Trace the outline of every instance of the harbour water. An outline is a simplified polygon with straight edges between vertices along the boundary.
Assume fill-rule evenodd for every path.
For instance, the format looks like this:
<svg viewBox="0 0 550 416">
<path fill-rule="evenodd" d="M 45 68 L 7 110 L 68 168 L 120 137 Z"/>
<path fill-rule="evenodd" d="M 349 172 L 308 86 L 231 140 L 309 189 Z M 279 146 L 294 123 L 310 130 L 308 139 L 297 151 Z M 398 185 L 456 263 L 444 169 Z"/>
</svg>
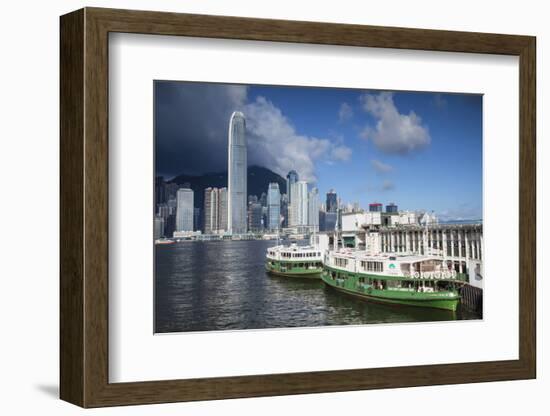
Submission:
<svg viewBox="0 0 550 416">
<path fill-rule="evenodd" d="M 276 245 L 276 241 L 251 240 L 247 241 L 191 241 L 155 246 L 155 333 L 198 331 L 306 327 L 333 325 L 447 321 L 469 319 L 481 319 L 481 315 L 461 307 L 455 312 L 434 309 L 377 304 L 343 295 L 328 288 L 320 281 L 270 276 L 264 270 L 266 248 Z"/>
</svg>

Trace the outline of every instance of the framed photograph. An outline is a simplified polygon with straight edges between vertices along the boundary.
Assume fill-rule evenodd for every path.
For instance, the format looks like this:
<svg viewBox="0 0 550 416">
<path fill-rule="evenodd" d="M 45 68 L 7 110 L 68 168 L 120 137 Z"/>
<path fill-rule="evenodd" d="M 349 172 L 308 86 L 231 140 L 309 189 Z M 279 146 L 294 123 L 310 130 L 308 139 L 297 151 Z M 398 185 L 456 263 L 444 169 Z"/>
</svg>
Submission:
<svg viewBox="0 0 550 416">
<path fill-rule="evenodd" d="M 61 16 L 61 365 L 61 399 L 85 407 L 93 407 L 524 379 L 536 378 L 535 37 L 90 8 Z"/>
</svg>

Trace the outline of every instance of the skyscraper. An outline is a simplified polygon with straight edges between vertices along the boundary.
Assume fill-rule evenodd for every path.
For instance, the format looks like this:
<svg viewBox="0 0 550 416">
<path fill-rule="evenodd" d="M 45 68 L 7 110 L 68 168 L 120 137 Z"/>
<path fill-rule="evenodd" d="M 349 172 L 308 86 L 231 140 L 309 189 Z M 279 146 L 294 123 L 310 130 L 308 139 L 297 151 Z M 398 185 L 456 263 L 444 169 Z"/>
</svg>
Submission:
<svg viewBox="0 0 550 416">
<path fill-rule="evenodd" d="M 332 189 L 326 194 L 326 212 L 337 212 L 338 206 L 338 201 L 336 192 Z"/>
<path fill-rule="evenodd" d="M 157 239 L 164 237 L 165 233 L 164 228 L 164 219 L 162 216 L 156 215 L 154 219 L 154 238 Z"/>
<path fill-rule="evenodd" d="M 219 212 L 219 195 L 218 188 L 212 188 L 210 187 L 205 189 L 204 200 L 204 232 L 207 234 L 211 234 L 216 233 L 219 228 L 218 224 Z"/>
<path fill-rule="evenodd" d="M 212 234 L 227 230 L 227 188 L 210 188 L 205 189 L 204 202 L 204 232 L 207 234 Z"/>
<path fill-rule="evenodd" d="M 280 205 L 281 197 L 278 183 L 274 182 L 269 183 L 267 196 L 268 212 L 268 221 L 267 228 L 271 230 L 275 230 L 279 229 L 280 225 Z"/>
<path fill-rule="evenodd" d="M 261 232 L 263 228 L 262 221 L 262 212 L 263 208 L 261 204 L 257 202 L 250 202 L 248 209 L 248 227 L 249 231 L 254 232 Z"/>
<path fill-rule="evenodd" d="M 283 222 L 282 226 L 284 227 L 288 227 L 289 211 L 288 213 L 289 208 L 288 199 L 288 195 L 286 194 L 282 194 L 281 197 L 281 216 L 283 216 Z"/>
<path fill-rule="evenodd" d="M 292 185 L 298 181 L 299 177 L 296 171 L 295 170 L 291 170 L 287 175 L 286 180 L 286 192 L 288 196 L 288 201 L 289 205 L 292 201 L 291 194 L 291 189 Z"/>
<path fill-rule="evenodd" d="M 158 177 L 155 177 L 155 204 L 157 205 L 166 202 L 166 190 L 165 186 L 164 177 L 160 176 L 156 176 Z"/>
<path fill-rule="evenodd" d="M 308 219 L 308 195 L 307 182 L 303 181 L 297 181 L 291 185 L 292 202 L 290 204 L 290 221 L 289 226 L 294 226 L 307 225 Z"/>
<path fill-rule="evenodd" d="M 176 231 L 193 231 L 194 213 L 194 194 L 193 190 L 186 188 L 180 188 L 177 192 L 177 200 L 176 223 Z"/>
<path fill-rule="evenodd" d="M 319 205 L 318 190 L 315 186 L 309 193 L 308 198 L 308 225 L 313 229 L 311 230 L 319 231 Z"/>
<path fill-rule="evenodd" d="M 165 184 L 165 192 L 166 200 L 168 201 L 171 199 L 175 199 L 177 191 L 180 187 L 177 183 L 171 182 Z"/>
<path fill-rule="evenodd" d="M 227 188 L 223 187 L 218 190 L 218 226 L 220 231 L 228 231 L 228 195 Z"/>
<path fill-rule="evenodd" d="M 240 112 L 234 112 L 230 119 L 228 135 L 228 228 L 231 233 L 245 233 L 247 229 L 247 143 L 245 134 L 246 124 L 244 115 Z"/>
<path fill-rule="evenodd" d="M 325 212 L 324 215 L 324 225 L 323 230 L 326 231 L 334 231 L 336 228 L 338 221 L 338 213 L 336 212 Z"/>
</svg>

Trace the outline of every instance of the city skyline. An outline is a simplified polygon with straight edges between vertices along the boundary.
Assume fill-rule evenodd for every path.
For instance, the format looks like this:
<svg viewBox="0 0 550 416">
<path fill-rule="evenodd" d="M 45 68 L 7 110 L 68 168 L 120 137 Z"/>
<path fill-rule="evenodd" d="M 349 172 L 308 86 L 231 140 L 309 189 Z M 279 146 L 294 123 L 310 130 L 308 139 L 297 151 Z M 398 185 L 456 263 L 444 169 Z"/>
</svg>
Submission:
<svg viewBox="0 0 550 416">
<path fill-rule="evenodd" d="M 227 119 L 234 111 L 245 110 L 247 122 L 248 164 L 266 167 L 284 178 L 293 169 L 314 188 L 323 196 L 332 188 L 337 188 L 339 198 L 348 203 L 358 203 L 365 209 L 370 202 L 397 202 L 401 209 L 434 211 L 443 220 L 478 219 L 482 217 L 481 189 L 482 183 L 481 96 L 470 95 L 372 91 L 319 88 L 248 86 L 222 84 L 157 82 L 155 90 L 157 115 L 156 127 L 156 174 L 169 178 L 181 173 L 197 174 L 228 169 L 215 157 L 226 160 L 221 149 L 227 151 Z M 175 111 L 183 112 L 182 106 L 190 99 L 199 96 L 198 109 L 207 101 L 211 104 L 207 114 L 213 139 L 202 131 L 200 121 L 191 124 L 170 122 L 170 114 Z M 172 141 L 175 132 L 178 137 L 178 145 L 171 149 L 172 159 L 166 158 L 165 149 Z M 217 137 L 217 126 L 225 118 L 224 138 Z M 189 142 L 204 148 L 179 153 Z M 184 140 L 189 135 L 207 135 L 200 140 L 196 137 Z M 280 171 L 285 163 L 292 163 L 287 171 Z M 199 157 L 205 154 L 205 148 L 213 156 Z M 172 111 L 165 112 L 168 103 Z"/>
</svg>

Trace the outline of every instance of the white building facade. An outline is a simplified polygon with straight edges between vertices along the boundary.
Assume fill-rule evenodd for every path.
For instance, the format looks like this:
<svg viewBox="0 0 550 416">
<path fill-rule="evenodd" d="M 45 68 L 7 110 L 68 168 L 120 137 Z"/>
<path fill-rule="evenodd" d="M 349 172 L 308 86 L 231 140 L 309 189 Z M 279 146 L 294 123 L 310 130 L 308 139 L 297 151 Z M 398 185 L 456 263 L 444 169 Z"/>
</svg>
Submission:
<svg viewBox="0 0 550 416">
<path fill-rule="evenodd" d="M 290 205 L 290 209 L 291 213 L 289 226 L 299 226 L 308 225 L 308 191 L 307 182 L 303 181 L 298 181 L 291 185 L 291 193 L 292 197 Z"/>
<path fill-rule="evenodd" d="M 315 187 L 308 193 L 308 224 L 311 228 L 311 229 L 315 231 L 319 231 L 319 212 L 320 206 L 318 189 Z"/>
</svg>

